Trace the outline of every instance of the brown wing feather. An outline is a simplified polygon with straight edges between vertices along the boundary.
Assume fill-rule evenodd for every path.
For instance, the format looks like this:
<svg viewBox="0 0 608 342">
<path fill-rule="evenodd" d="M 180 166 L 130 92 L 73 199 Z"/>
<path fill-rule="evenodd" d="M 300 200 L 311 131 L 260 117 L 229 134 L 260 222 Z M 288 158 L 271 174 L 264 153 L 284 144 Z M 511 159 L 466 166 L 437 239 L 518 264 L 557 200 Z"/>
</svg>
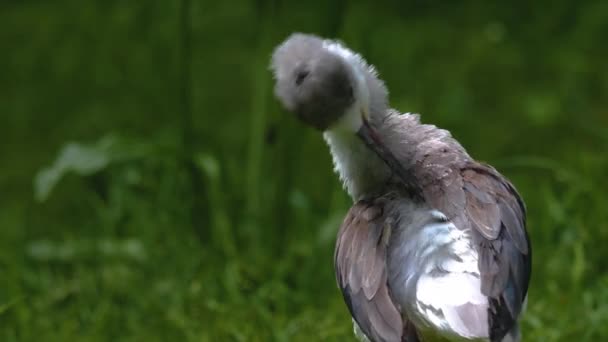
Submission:
<svg viewBox="0 0 608 342">
<path fill-rule="evenodd" d="M 335 253 L 335 264 L 337 281 L 345 300 L 354 319 L 365 334 L 371 341 L 382 342 L 417 341 L 415 332 L 407 332 L 408 340 L 402 338 L 404 331 L 404 323 L 401 315 L 391 297 L 387 282 L 386 265 L 386 240 L 382 236 L 387 233 L 390 227 L 386 227 L 387 221 L 384 217 L 381 203 L 359 201 L 349 211 L 339 231 Z"/>
<path fill-rule="evenodd" d="M 531 251 L 525 224 L 525 207 L 518 193 L 510 183 L 492 167 L 476 163 L 469 163 L 461 172 L 463 188 L 466 201 L 462 212 L 464 221 L 473 231 L 479 254 L 479 265 L 482 282 L 482 292 L 490 298 L 490 336 L 492 341 L 499 340 L 513 327 L 521 311 L 523 302 L 527 292 L 531 271 Z"/>
<path fill-rule="evenodd" d="M 471 229 L 478 252 L 480 273 L 482 282 L 482 293 L 490 298 L 490 336 L 492 341 L 500 341 L 515 324 L 527 292 L 531 269 L 531 251 L 525 224 L 525 208 L 523 202 L 514 187 L 492 167 L 468 160 L 455 160 L 451 163 L 433 163 L 430 169 L 427 164 L 421 163 L 424 186 L 424 197 L 428 204 L 444 213 L 460 229 Z"/>
</svg>

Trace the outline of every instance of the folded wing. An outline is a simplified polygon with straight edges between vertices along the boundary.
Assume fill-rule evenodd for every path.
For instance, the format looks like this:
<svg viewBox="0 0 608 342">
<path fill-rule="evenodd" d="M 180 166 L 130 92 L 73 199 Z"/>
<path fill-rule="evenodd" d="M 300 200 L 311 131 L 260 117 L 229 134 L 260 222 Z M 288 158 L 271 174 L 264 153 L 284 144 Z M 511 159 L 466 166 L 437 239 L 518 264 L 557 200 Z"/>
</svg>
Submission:
<svg viewBox="0 0 608 342">
<path fill-rule="evenodd" d="M 359 201 L 349 211 L 340 229 L 335 252 L 335 264 L 337 281 L 353 318 L 367 337 L 373 341 L 382 342 L 417 341 L 415 331 L 408 332 L 404 327 L 408 323 L 403 321 L 401 314 L 392 299 L 387 283 L 386 256 L 388 239 L 390 232 L 390 221 L 383 216 L 382 204 L 365 201 Z"/>
<path fill-rule="evenodd" d="M 478 263 L 481 279 L 481 291 L 489 299 L 489 334 L 491 341 L 500 341 L 515 325 L 527 293 L 531 270 L 531 250 L 526 228 L 525 206 L 515 188 L 493 168 L 476 162 L 468 162 L 448 177 L 437 181 L 433 186 L 429 187 L 425 196 L 430 204 L 445 213 L 455 224 L 458 228 L 471 230 L 475 247 L 478 252 Z"/>
</svg>

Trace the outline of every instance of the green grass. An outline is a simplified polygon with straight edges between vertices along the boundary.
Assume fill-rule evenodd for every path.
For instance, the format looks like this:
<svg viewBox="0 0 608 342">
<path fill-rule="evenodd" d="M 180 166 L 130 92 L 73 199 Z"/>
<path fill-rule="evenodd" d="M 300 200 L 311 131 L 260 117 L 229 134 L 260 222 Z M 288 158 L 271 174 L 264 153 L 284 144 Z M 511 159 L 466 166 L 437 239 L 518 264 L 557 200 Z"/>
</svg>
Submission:
<svg viewBox="0 0 608 342">
<path fill-rule="evenodd" d="M 280 110 L 272 95 L 272 81 L 266 66 L 273 46 L 294 30 L 339 36 L 376 65 L 391 91 L 391 102 L 398 110 L 421 112 L 423 120 L 450 129 L 475 158 L 492 163 L 515 183 L 528 205 L 528 226 L 534 249 L 533 277 L 522 329 L 525 341 L 602 341 L 608 339 L 608 250 L 608 183 L 604 180 L 608 165 L 607 68 L 608 48 L 603 43 L 608 15 L 606 2 L 590 1 L 571 7 L 567 1 L 516 6 L 475 1 L 464 4 L 356 2 L 193 2 L 191 95 L 193 122 L 185 128 L 178 115 L 181 107 L 178 3 L 86 2 L 63 0 L 58 5 L 38 2 L 0 4 L 0 42 L 11 47 L 0 59 L 7 72 L 0 73 L 0 137 L 0 337 L 0 341 L 338 341 L 353 339 L 350 318 L 335 283 L 332 260 L 335 235 L 350 202 L 333 173 L 329 154 L 319 134 L 301 125 Z M 53 187 L 46 177 L 48 196 L 36 196 L 38 172 L 52 165 L 70 141 L 79 147 L 55 168 L 60 178 Z M 181 138 L 186 128 L 196 134 L 185 148 Z M 184 163 L 195 166 L 195 177 Z"/>
<path fill-rule="evenodd" d="M 184 173 L 177 162 L 145 154 L 139 158 L 112 164 L 98 176 L 109 182 L 106 198 L 78 176 L 70 175 L 60 181 L 47 203 L 31 204 L 24 215 L 31 215 L 3 250 L 1 263 L 7 292 L 3 292 L 0 310 L 0 330 L 3 341 L 54 340 L 228 340 L 259 341 L 340 340 L 351 337 L 350 319 L 334 281 L 332 259 L 334 234 L 348 203 L 335 178 L 319 192 L 326 200 L 317 202 L 304 188 L 259 205 L 279 207 L 269 212 L 287 211 L 281 226 L 279 216 L 242 219 L 232 213 L 244 211 L 221 183 L 222 165 L 210 156 L 200 156 L 199 160 L 208 191 L 210 229 L 208 240 L 201 241 L 191 226 L 187 211 L 179 205 L 186 189 L 179 176 Z M 586 341 L 600 340 L 607 335 L 608 297 L 603 246 L 608 234 L 602 225 L 608 218 L 603 207 L 607 196 L 591 181 L 593 174 L 577 174 L 541 158 L 519 158 L 496 163 L 517 180 L 529 208 L 529 227 L 534 247 L 534 269 L 528 309 L 522 325 L 526 340 L 565 341 L 576 338 Z M 327 164 L 302 172 L 326 174 L 331 165 Z M 259 234 L 252 242 L 247 229 Z"/>
</svg>

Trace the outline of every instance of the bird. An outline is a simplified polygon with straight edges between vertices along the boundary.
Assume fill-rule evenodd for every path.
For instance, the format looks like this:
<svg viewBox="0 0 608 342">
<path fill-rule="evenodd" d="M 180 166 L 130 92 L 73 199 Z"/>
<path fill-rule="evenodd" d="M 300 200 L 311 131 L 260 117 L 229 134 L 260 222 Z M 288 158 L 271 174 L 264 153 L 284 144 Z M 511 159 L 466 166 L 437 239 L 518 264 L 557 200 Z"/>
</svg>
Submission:
<svg viewBox="0 0 608 342">
<path fill-rule="evenodd" d="M 491 166 L 474 160 L 448 131 L 422 122 L 419 114 L 403 113 L 389 106 L 387 88 L 373 65 L 340 41 L 302 33 L 293 33 L 275 48 L 269 65 L 274 79 L 274 94 L 282 106 L 305 124 L 321 132 L 329 148 L 335 170 L 353 202 L 338 231 L 334 257 L 336 280 L 352 318 L 356 336 L 363 341 L 385 342 L 450 341 L 477 341 L 504 342 L 521 340 L 518 321 L 526 305 L 531 272 L 532 250 L 526 226 L 526 206 L 513 184 Z"/>
</svg>

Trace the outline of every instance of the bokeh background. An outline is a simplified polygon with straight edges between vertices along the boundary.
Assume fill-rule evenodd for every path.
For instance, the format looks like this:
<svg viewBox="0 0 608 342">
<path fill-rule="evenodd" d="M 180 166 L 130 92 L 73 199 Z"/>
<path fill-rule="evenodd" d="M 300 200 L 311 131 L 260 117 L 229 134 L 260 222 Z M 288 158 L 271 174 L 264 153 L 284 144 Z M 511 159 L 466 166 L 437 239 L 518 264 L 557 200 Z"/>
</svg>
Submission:
<svg viewBox="0 0 608 342">
<path fill-rule="evenodd" d="M 515 183 L 526 201 L 529 213 L 528 225 L 534 248 L 534 267 L 529 303 L 523 326 L 524 341 L 602 341 L 608 339 L 608 182 L 605 177 L 608 166 L 608 2 L 604 1 L 353 1 L 252 1 L 236 0 L 122 1 L 31 0 L 0 2 L 0 341 L 352 341 L 350 317 L 335 284 L 332 259 L 335 234 L 350 202 L 333 173 L 329 155 L 320 135 L 288 116 L 273 98 L 268 62 L 273 48 L 292 32 L 299 31 L 340 38 L 376 66 L 389 87 L 392 106 L 402 111 L 422 113 L 423 121 L 451 130 L 475 158 L 492 163 Z"/>
</svg>

